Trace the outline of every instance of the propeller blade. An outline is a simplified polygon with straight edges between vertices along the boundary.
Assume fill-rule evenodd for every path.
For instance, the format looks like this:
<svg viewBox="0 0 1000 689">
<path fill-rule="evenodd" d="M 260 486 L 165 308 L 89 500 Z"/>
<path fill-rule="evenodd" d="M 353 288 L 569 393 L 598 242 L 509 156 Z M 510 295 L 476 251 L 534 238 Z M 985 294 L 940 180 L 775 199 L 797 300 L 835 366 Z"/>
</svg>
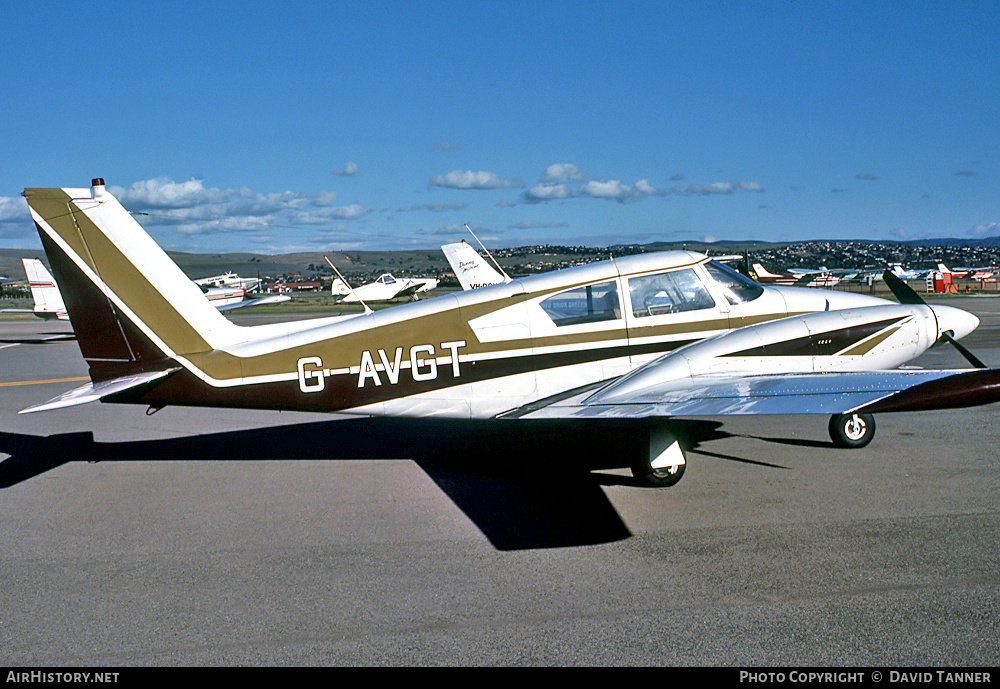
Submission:
<svg viewBox="0 0 1000 689">
<path fill-rule="evenodd" d="M 883 274 L 883 278 L 894 295 L 901 304 L 923 305 L 927 304 L 915 291 L 900 278 L 887 269 Z M 984 369 L 988 367 L 955 339 L 950 331 L 945 331 L 940 334 L 938 342 L 949 342 L 973 367 Z"/>
<path fill-rule="evenodd" d="M 974 355 L 954 338 L 950 331 L 944 331 L 938 339 L 946 341 L 953 345 L 972 366 L 983 369 L 988 367 Z"/>
<path fill-rule="evenodd" d="M 883 279 L 894 295 L 901 304 L 920 305 L 925 305 L 926 303 L 907 283 L 887 269 L 883 274 Z"/>
</svg>

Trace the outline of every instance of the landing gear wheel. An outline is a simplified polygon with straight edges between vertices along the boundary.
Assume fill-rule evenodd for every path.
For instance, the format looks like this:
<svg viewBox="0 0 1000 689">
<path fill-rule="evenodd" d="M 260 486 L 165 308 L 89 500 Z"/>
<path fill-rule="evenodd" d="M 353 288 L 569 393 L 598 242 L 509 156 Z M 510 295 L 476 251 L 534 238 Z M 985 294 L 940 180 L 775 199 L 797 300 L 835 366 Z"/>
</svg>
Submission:
<svg viewBox="0 0 1000 689">
<path fill-rule="evenodd" d="M 654 427 L 648 431 L 648 441 L 643 448 L 638 448 L 639 452 L 631 467 L 633 477 L 642 485 L 649 487 L 667 487 L 675 485 L 683 476 L 686 466 L 686 459 L 678 441 L 668 428 Z"/>
<path fill-rule="evenodd" d="M 874 417 L 870 414 L 864 413 L 856 414 L 839 414 L 832 416 L 829 425 L 829 432 L 832 440 L 837 446 L 845 448 L 860 448 L 869 444 L 874 437 L 876 427 Z"/>
<path fill-rule="evenodd" d="M 674 465 L 656 469 L 652 467 L 647 459 L 635 462 L 631 469 L 633 477 L 641 484 L 648 487 L 670 487 L 679 482 L 685 473 L 686 464 Z"/>
</svg>

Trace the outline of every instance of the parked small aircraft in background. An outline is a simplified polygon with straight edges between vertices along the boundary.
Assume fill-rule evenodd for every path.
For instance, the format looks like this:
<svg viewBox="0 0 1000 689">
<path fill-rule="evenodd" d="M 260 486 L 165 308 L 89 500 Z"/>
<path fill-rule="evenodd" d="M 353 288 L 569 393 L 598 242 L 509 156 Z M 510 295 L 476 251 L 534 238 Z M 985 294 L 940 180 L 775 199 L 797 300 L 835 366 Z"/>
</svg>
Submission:
<svg viewBox="0 0 1000 689">
<path fill-rule="evenodd" d="M 994 276 L 997 269 L 991 266 L 985 267 L 963 267 L 951 269 L 947 267 L 944 263 L 938 263 L 938 272 L 949 275 L 953 278 L 966 278 L 979 281 L 988 280 Z"/>
<path fill-rule="evenodd" d="M 33 313 L 40 318 L 47 319 L 70 320 L 58 284 L 39 259 L 22 259 L 34 303 L 34 309 L 5 309 L 1 312 L 22 312 Z M 245 291 L 238 287 L 212 287 L 200 286 L 204 295 L 218 310 L 223 311 L 255 305 L 284 302 L 291 298 L 286 295 L 268 295 L 247 299 Z"/>
<path fill-rule="evenodd" d="M 841 276 L 825 268 L 817 269 L 798 269 L 777 274 L 769 272 L 760 262 L 754 262 L 752 266 L 752 277 L 761 284 L 792 285 L 803 287 L 832 287 L 840 282 Z"/>
<path fill-rule="evenodd" d="M 243 278 L 234 272 L 230 271 L 220 275 L 207 277 L 198 279 L 194 281 L 197 285 L 210 288 L 238 288 L 247 293 L 252 293 L 260 287 L 261 282 L 261 278 Z"/>
<path fill-rule="evenodd" d="M 874 412 L 920 410 L 983 404 L 1000 400 L 1000 369 L 987 369 L 955 341 L 978 327 L 978 318 L 955 307 L 928 304 L 889 272 L 885 276 L 901 303 L 861 294 L 814 289 L 762 286 L 706 256 L 686 251 L 641 254 L 535 275 L 357 315 L 240 327 L 224 318 L 96 178 L 90 188 L 26 189 L 24 193 L 56 279 L 75 296 L 67 305 L 92 382 L 24 412 L 50 410 L 96 400 L 147 405 L 153 410 L 172 405 L 342 412 L 364 415 L 526 420 L 549 418 L 632 424 L 641 447 L 623 448 L 623 459 L 641 484 L 661 486 L 677 483 L 687 462 L 670 424 L 671 418 L 753 414 L 829 414 L 831 438 L 841 447 L 865 446 L 874 437 Z M 977 370 L 897 370 L 941 340 L 952 342 Z"/>
<path fill-rule="evenodd" d="M 33 313 L 44 319 L 68 320 L 68 315 L 60 293 L 54 280 L 41 261 L 37 259 L 22 259 L 34 303 Z"/>
<path fill-rule="evenodd" d="M 388 301 L 394 299 L 408 297 L 415 297 L 415 295 L 435 288 L 439 281 L 433 278 L 396 278 L 388 273 L 380 275 L 374 282 L 352 288 L 339 277 L 334 280 L 331 290 L 334 296 L 342 296 L 341 302 L 346 303 Z"/>
<path fill-rule="evenodd" d="M 208 300 L 220 311 L 226 311 L 250 306 L 279 303 L 291 300 L 289 295 L 269 294 L 248 298 L 248 292 L 238 287 L 216 287 L 212 288 L 201 288 Z"/>
<path fill-rule="evenodd" d="M 69 320 L 68 316 L 62 297 L 54 280 L 39 259 L 22 259 L 34 305 L 34 309 L 2 309 L 0 312 L 11 313 L 31 313 L 45 320 Z"/>
</svg>

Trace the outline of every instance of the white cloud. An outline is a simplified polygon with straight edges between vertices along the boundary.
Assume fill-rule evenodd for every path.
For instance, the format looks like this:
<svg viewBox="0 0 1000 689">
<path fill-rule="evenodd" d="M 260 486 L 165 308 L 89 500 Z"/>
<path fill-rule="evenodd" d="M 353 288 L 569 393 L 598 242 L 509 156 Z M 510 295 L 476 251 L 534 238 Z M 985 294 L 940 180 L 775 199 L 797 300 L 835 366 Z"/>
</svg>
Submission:
<svg viewBox="0 0 1000 689">
<path fill-rule="evenodd" d="M 564 199 L 571 198 L 578 195 L 578 191 L 563 184 L 538 184 L 526 190 L 523 194 L 524 200 L 529 203 Z"/>
<path fill-rule="evenodd" d="M 596 180 L 588 182 L 581 186 L 580 191 L 581 195 L 594 198 L 612 199 L 621 202 L 637 200 L 635 188 L 630 185 L 624 184 L 616 180 Z"/>
<path fill-rule="evenodd" d="M 332 169 L 332 174 L 340 176 L 353 176 L 358 174 L 361 172 L 361 168 L 354 162 L 349 162 L 338 168 Z"/>
<path fill-rule="evenodd" d="M 485 171 L 467 171 L 455 170 L 444 175 L 433 176 L 428 186 L 432 188 L 437 187 L 459 189 L 494 189 L 518 187 L 522 186 L 521 180 L 514 178 L 502 179 L 494 173 Z"/>
<path fill-rule="evenodd" d="M 1000 235 L 1000 222 L 989 222 L 987 223 L 977 225 L 972 228 L 972 235 L 978 237 L 984 237 L 996 235 Z"/>
<path fill-rule="evenodd" d="M 30 221 L 30 215 L 27 203 L 23 197 L 0 197 L 0 222 L 23 221 Z"/>
<path fill-rule="evenodd" d="M 464 201 L 457 203 L 433 203 L 412 205 L 408 207 L 398 207 L 395 212 L 410 212 L 419 211 L 442 212 L 465 210 L 470 205 Z"/>
<path fill-rule="evenodd" d="M 643 196 L 668 196 L 672 191 L 668 188 L 658 188 L 651 185 L 647 179 L 641 179 L 636 183 L 635 188 L 637 193 Z"/>
<path fill-rule="evenodd" d="M 146 226 L 171 225 L 181 234 L 198 235 L 231 232 L 265 232 L 279 226 L 325 224 L 333 221 L 354 220 L 366 215 L 372 211 L 357 204 L 334 206 L 339 194 L 332 192 L 307 193 L 303 192 L 257 193 L 246 188 L 221 190 L 217 188 L 206 188 L 200 179 L 177 183 L 165 177 L 136 182 L 128 188 L 113 186 L 108 189 L 128 210 L 147 213 L 138 219 Z"/>
<path fill-rule="evenodd" d="M 682 196 L 697 195 L 732 194 L 734 190 L 734 184 L 726 182 L 716 182 L 705 185 L 687 185 L 673 188 L 674 193 Z"/>
<path fill-rule="evenodd" d="M 569 182 L 583 182 L 586 178 L 577 166 L 567 163 L 559 163 L 551 165 L 542 173 L 540 181 L 544 184 L 563 184 Z"/>
<path fill-rule="evenodd" d="M 26 201 L 21 197 L 0 197 L 0 236 L 7 237 L 18 237 L 31 236 L 34 232 L 34 227 Z"/>
<path fill-rule="evenodd" d="M 765 190 L 761 184 L 753 181 L 731 182 L 715 182 L 703 185 L 688 185 L 669 187 L 657 187 L 644 178 L 632 185 L 616 180 L 598 179 L 584 182 L 585 178 L 576 166 L 566 163 L 549 165 L 541 176 L 541 182 L 523 192 L 519 201 L 506 200 L 499 205 L 510 207 L 522 203 L 537 203 L 583 197 L 613 200 L 620 203 L 634 202 L 646 197 L 729 195 L 739 191 L 761 193 Z M 682 177 L 675 175 L 674 180 Z M 571 182 L 583 182 L 577 185 Z"/>
<path fill-rule="evenodd" d="M 215 188 L 206 189 L 200 180 L 191 180 L 181 183 L 176 183 L 166 178 L 157 178 L 133 183 L 128 189 L 112 185 L 108 190 L 125 206 L 137 206 L 144 209 L 163 208 L 179 208 L 192 207 L 205 204 L 223 203 L 235 197 L 239 192 L 231 190 L 223 192 Z"/>
</svg>

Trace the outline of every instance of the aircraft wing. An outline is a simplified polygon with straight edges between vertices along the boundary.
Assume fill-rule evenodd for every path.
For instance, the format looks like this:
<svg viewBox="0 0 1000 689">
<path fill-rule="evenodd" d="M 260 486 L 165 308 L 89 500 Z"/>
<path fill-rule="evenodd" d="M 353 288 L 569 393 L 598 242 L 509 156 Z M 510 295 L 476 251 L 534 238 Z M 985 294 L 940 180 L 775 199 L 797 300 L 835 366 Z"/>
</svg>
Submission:
<svg viewBox="0 0 1000 689">
<path fill-rule="evenodd" d="M 834 414 L 856 412 L 912 411 L 970 406 L 1000 400 L 1000 369 L 977 369 L 973 370 L 904 370 L 753 375 L 710 374 L 668 381 L 637 390 L 619 392 L 614 382 L 596 389 L 592 386 L 568 397 L 546 400 L 503 414 L 504 418 L 645 418 L 769 414 Z"/>
<path fill-rule="evenodd" d="M 286 295 L 270 295 L 268 296 L 251 299 L 246 299 L 242 301 L 230 304 L 221 305 L 216 307 L 219 311 L 224 311 L 256 305 L 276 303 L 284 302 L 290 300 L 290 297 Z"/>
<path fill-rule="evenodd" d="M 413 283 L 415 284 L 410 284 L 396 292 L 393 298 L 396 298 L 414 295 L 423 285 L 423 283 Z"/>
</svg>

